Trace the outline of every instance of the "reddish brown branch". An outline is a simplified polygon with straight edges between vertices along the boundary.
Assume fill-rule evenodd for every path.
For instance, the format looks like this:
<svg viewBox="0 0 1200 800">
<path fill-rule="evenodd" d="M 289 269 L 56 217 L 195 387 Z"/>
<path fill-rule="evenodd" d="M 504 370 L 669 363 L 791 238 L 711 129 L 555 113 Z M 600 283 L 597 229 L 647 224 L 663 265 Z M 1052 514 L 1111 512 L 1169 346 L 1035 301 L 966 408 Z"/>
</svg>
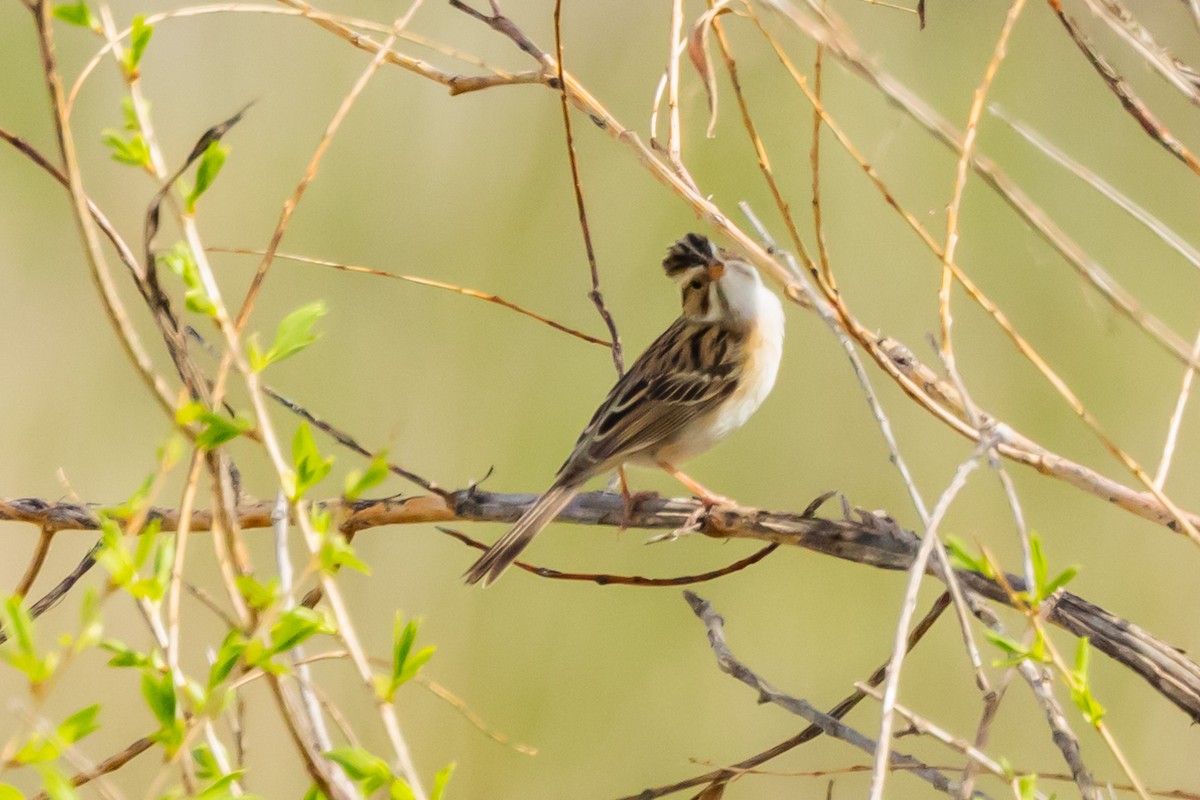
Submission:
<svg viewBox="0 0 1200 800">
<path fill-rule="evenodd" d="M 722 568 L 698 574 L 679 576 L 671 578 L 654 578 L 595 573 L 572 573 L 534 565 L 521 561 L 513 561 L 513 566 L 538 576 L 558 580 L 591 582 L 601 586 L 614 585 L 626 585 L 650 587 L 675 587 L 710 581 L 741 570 L 759 562 L 779 547 L 778 543 L 771 543 L 747 557 L 738 560 Z M 486 550 L 489 546 L 458 531 L 438 525 L 438 530 L 475 549 Z"/>
</svg>

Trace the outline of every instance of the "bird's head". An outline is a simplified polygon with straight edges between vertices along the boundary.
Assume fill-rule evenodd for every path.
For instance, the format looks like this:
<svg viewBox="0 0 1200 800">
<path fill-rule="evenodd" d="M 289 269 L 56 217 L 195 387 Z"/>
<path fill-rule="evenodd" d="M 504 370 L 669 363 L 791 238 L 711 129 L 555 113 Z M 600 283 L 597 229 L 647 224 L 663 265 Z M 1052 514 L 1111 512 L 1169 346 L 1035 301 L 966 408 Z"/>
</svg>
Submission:
<svg viewBox="0 0 1200 800">
<path fill-rule="evenodd" d="M 703 235 L 690 233 L 672 246 L 663 262 L 664 271 L 681 287 L 683 315 L 697 321 L 713 322 L 725 320 L 733 324 L 750 322 L 754 316 L 757 294 L 762 284 L 757 270 L 749 263 L 726 250 L 719 248 Z"/>
</svg>

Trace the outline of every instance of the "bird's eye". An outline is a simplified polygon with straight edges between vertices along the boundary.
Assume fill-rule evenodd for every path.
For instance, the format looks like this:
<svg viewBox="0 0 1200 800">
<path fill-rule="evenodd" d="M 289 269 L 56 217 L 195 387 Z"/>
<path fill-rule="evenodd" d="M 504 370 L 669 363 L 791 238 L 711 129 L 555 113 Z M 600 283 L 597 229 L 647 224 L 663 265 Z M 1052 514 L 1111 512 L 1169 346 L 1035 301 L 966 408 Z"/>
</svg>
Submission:
<svg viewBox="0 0 1200 800">
<path fill-rule="evenodd" d="M 701 281 L 696 279 L 689 282 L 689 288 L 695 290 L 699 290 L 703 288 L 703 285 Z"/>
</svg>

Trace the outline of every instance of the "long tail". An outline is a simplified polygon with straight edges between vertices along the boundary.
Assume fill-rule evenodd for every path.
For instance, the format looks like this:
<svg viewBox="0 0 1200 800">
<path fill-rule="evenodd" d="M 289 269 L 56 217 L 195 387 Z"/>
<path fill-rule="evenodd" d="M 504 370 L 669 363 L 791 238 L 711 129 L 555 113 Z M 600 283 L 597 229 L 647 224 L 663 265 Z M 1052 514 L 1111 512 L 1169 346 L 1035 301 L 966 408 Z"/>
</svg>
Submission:
<svg viewBox="0 0 1200 800">
<path fill-rule="evenodd" d="M 552 487 L 530 507 L 507 533 L 487 550 L 463 575 L 465 583 L 472 584 L 482 581 L 483 586 L 489 586 L 504 572 L 539 532 L 555 518 L 571 501 L 580 490 L 580 485 L 563 485 Z"/>
</svg>

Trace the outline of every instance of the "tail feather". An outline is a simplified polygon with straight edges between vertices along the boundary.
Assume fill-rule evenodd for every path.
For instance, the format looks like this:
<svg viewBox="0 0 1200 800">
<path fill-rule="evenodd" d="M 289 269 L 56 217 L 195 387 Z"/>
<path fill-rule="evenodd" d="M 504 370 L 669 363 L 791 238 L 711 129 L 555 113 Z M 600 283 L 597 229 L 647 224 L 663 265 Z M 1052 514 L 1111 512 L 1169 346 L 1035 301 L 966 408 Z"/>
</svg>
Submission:
<svg viewBox="0 0 1200 800">
<path fill-rule="evenodd" d="M 572 500 L 581 487 L 573 485 L 553 486 L 531 506 L 505 535 L 494 544 L 471 566 L 463 576 L 466 583 L 473 584 L 480 582 L 486 587 L 493 583 L 511 564 L 541 530 L 552 521 Z"/>
</svg>

